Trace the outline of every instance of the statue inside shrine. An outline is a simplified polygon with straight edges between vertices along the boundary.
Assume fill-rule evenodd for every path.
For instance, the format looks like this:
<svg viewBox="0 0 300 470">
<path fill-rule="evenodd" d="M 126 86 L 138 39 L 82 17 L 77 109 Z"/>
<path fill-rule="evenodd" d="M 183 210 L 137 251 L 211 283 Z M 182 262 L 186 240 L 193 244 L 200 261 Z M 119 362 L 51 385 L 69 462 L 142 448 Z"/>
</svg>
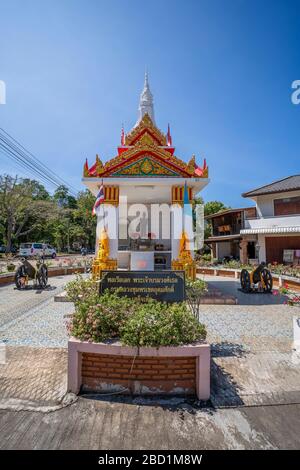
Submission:
<svg viewBox="0 0 300 470">
<path fill-rule="evenodd" d="M 107 261 L 109 257 L 109 240 L 107 232 L 104 227 L 101 232 L 100 240 L 99 242 L 98 257 L 97 255 L 98 261 L 103 262 Z"/>
<path fill-rule="evenodd" d="M 186 232 L 183 231 L 182 234 L 180 241 L 179 248 L 179 254 L 178 258 L 181 262 L 185 263 L 184 262 L 188 263 L 192 261 L 193 261 L 190 248 L 189 247 L 189 241 Z"/>
</svg>

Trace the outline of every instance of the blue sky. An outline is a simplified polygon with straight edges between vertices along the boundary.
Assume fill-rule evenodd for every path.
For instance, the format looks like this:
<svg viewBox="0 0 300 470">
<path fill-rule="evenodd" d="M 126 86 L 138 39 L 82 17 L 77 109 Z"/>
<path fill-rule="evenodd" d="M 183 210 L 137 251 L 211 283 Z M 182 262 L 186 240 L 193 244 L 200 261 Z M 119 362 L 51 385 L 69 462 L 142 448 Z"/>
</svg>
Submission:
<svg viewBox="0 0 300 470">
<path fill-rule="evenodd" d="M 300 107 L 291 103 L 291 83 L 300 77 L 300 0 L 154 0 L 147 2 L 132 0 L 84 0 L 0 1 L 0 80 L 6 81 L 7 91 L 6 105 L 0 105 L 0 125 L 62 177 L 80 190 L 83 163 L 87 156 L 91 164 L 97 152 L 104 161 L 115 156 L 122 122 L 127 132 L 135 123 L 145 67 L 149 70 L 151 88 L 154 95 L 156 123 L 165 132 L 169 121 L 177 156 L 187 161 L 194 153 L 199 163 L 206 157 L 210 170 L 211 182 L 202 194 L 206 200 L 218 199 L 231 206 L 248 205 L 251 201 L 241 198 L 241 192 L 299 172 L 300 168 Z M 0 154 L 0 172 L 22 173 Z"/>
</svg>

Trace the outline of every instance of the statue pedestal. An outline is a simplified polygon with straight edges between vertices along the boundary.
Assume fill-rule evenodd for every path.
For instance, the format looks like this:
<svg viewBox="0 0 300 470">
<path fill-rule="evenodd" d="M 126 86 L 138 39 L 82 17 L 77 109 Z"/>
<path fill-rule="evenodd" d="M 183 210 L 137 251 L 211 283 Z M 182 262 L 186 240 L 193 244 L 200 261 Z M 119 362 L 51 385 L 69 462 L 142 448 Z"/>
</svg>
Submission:
<svg viewBox="0 0 300 470">
<path fill-rule="evenodd" d="M 113 270 L 117 270 L 117 260 L 111 259 L 107 259 L 106 261 L 102 261 L 97 258 L 95 258 L 93 262 L 92 269 L 92 279 L 95 281 L 100 280 L 101 278 L 102 271 Z"/>
<path fill-rule="evenodd" d="M 196 278 L 196 263 L 192 260 L 188 261 L 188 262 L 177 260 L 173 260 L 172 263 L 172 270 L 176 270 L 185 271 L 186 278 L 190 280 L 195 280 Z"/>
</svg>

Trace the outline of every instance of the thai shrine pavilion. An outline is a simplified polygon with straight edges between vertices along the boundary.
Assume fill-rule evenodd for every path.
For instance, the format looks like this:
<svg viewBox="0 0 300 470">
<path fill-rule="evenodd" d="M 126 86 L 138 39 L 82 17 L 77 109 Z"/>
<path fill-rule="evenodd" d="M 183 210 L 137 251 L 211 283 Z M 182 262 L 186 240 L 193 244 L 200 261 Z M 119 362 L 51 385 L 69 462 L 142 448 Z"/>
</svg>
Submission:
<svg viewBox="0 0 300 470">
<path fill-rule="evenodd" d="M 140 97 L 138 121 L 126 135 L 122 127 L 121 143 L 117 151 L 117 155 L 104 163 L 97 155 L 95 163 L 90 167 L 87 160 L 84 166 L 83 182 L 97 198 L 101 186 L 104 193 L 104 202 L 96 209 L 97 221 L 97 232 L 96 255 L 93 268 L 94 278 L 99 277 L 102 270 L 126 269 L 148 271 L 164 269 L 185 270 L 188 277 L 195 278 L 195 268 L 193 258 L 193 246 L 189 239 L 192 224 L 188 227 L 178 229 L 177 222 L 183 220 L 184 200 L 187 196 L 190 201 L 209 183 L 206 161 L 201 168 L 196 163 L 193 155 L 187 163 L 175 155 L 175 149 L 173 145 L 169 125 L 166 135 L 157 127 L 154 116 L 153 99 L 146 73 L 143 91 Z M 161 217 L 169 227 L 169 231 L 162 235 L 161 230 L 154 225 Z M 160 205 L 170 210 L 161 216 L 150 207 Z M 138 211 L 140 218 L 140 224 L 129 232 Z"/>
</svg>

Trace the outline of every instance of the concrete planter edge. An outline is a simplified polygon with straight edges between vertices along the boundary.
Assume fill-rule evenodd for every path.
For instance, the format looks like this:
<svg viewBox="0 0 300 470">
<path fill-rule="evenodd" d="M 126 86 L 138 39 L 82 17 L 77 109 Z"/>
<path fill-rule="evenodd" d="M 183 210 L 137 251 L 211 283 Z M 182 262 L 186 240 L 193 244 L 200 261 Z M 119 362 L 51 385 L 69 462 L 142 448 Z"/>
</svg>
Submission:
<svg viewBox="0 0 300 470">
<path fill-rule="evenodd" d="M 198 399 L 206 401 L 210 396 L 210 369 L 211 359 L 210 344 L 206 343 L 191 344 L 179 346 L 162 346 L 157 348 L 153 347 L 143 347 L 139 348 L 135 347 L 123 346 L 119 343 L 98 343 L 81 341 L 75 338 L 71 337 L 68 342 L 68 391 L 77 394 L 79 393 L 82 382 L 81 369 L 82 353 L 89 353 L 102 355 L 123 356 L 128 356 L 133 358 L 137 356 L 146 358 L 153 357 L 192 357 L 196 359 L 196 394 Z"/>
</svg>

